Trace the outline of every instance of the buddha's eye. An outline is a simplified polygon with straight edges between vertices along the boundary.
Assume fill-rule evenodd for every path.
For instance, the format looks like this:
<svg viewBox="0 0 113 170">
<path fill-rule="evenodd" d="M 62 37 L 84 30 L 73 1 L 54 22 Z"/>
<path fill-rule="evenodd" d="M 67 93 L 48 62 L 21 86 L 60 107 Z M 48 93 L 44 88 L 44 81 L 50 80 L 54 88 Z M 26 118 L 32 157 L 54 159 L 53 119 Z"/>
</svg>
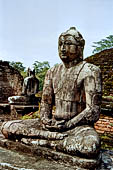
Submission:
<svg viewBox="0 0 113 170">
<path fill-rule="evenodd" d="M 66 41 L 65 43 L 66 45 L 70 45 L 73 44 L 69 41 Z"/>
</svg>

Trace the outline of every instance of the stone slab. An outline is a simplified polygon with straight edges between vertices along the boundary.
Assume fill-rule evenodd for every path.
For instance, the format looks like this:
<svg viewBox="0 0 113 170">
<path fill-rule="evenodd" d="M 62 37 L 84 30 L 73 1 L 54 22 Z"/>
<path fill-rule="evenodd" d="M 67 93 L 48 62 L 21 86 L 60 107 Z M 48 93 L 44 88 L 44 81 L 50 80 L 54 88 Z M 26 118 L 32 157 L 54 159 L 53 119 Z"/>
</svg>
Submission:
<svg viewBox="0 0 113 170">
<path fill-rule="evenodd" d="M 48 159 L 52 161 L 57 161 L 57 163 L 63 163 L 64 165 L 72 167 L 76 169 L 77 170 L 94 170 L 90 167 L 84 167 L 83 161 L 86 161 L 82 159 L 81 160 L 81 164 L 80 166 L 80 161 L 77 156 L 76 158 L 75 156 L 73 157 L 69 155 L 59 152 L 54 151 L 50 149 L 43 147 L 35 147 L 27 145 L 24 144 L 17 141 L 16 142 L 14 141 L 8 140 L 3 137 L 3 135 L 0 135 L 0 146 L 9 149 L 23 152 L 27 154 L 31 154 L 35 156 L 42 156 L 40 157 Z M 113 168 L 113 161 L 112 163 L 113 157 L 113 151 L 109 151 L 101 150 L 102 160 L 101 165 L 97 168 L 93 169 L 96 170 L 105 170 L 109 169 L 112 170 Z M 79 165 L 79 169 L 78 167 Z M 81 165 L 81 169 L 80 167 Z M 71 168 L 69 169 L 71 170 Z"/>
<path fill-rule="evenodd" d="M 36 105 L 14 105 L 16 109 L 17 108 L 23 109 L 26 108 L 38 108 L 40 106 Z"/>
<path fill-rule="evenodd" d="M 58 163 L 62 163 L 61 162 L 67 165 L 74 166 L 72 167 L 78 168 L 78 167 L 82 169 L 89 170 L 94 170 L 90 167 L 87 167 L 87 166 L 86 162 L 88 161 L 85 159 L 80 159 L 79 161 L 78 157 L 73 157 L 69 155 L 59 152 L 54 151 L 50 149 L 43 147 L 33 147 L 23 144 L 19 142 L 16 142 L 9 140 L 1 138 L 0 139 L 0 146 L 2 147 L 6 147 L 4 148 L 15 150 L 17 151 L 21 151 L 25 153 L 30 153 L 36 156 L 40 156 L 47 159 L 52 160 L 54 160 L 58 162 Z M 93 160 L 87 160 L 89 161 L 91 162 Z M 85 167 L 84 165 L 85 162 Z M 93 167 L 93 164 L 92 165 Z"/>
<path fill-rule="evenodd" d="M 10 108 L 16 108 L 15 109 L 18 114 L 26 115 L 24 114 L 29 114 L 31 112 L 39 111 L 38 110 L 39 107 L 37 103 L 37 105 L 12 105 L 14 104 L 10 105 Z M 12 109 L 11 110 L 12 113 Z M 13 106 L 14 107 L 12 107 L 12 106 Z"/>
</svg>

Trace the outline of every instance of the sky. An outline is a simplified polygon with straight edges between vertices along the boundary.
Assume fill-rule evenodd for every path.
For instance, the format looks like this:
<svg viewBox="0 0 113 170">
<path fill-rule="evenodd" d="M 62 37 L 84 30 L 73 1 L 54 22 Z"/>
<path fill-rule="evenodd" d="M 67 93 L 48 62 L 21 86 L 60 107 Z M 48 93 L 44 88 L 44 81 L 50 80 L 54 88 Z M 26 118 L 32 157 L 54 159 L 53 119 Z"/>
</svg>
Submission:
<svg viewBox="0 0 113 170">
<path fill-rule="evenodd" d="M 41 61 L 39 62 L 47 61 L 50 63 L 50 67 L 57 63 L 61 62 L 58 55 L 58 38 L 60 34 L 68 29 L 74 25 L 77 29 L 83 36 L 85 40 L 84 58 L 88 57 L 88 56 L 92 55 L 93 47 L 92 49 L 93 42 L 96 42 L 110 35 L 113 35 L 113 0 L 0 0 L 0 60 L 7 61 L 13 61 L 17 62 L 18 61 L 22 62 L 25 67 L 31 67 L 32 69 L 32 64 L 36 61 Z"/>
</svg>

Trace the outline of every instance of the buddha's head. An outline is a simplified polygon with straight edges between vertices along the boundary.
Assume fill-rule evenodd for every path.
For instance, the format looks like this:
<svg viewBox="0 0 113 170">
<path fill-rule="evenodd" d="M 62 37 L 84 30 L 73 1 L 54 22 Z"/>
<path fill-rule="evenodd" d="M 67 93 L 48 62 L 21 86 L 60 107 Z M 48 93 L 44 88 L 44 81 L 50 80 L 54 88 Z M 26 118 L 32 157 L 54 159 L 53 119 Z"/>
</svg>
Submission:
<svg viewBox="0 0 113 170">
<path fill-rule="evenodd" d="M 83 51 L 85 43 L 85 41 L 82 36 L 76 29 L 75 27 L 71 27 L 70 29 L 60 35 L 59 38 L 58 45 L 59 55 L 61 59 L 64 63 L 67 63 L 75 60 L 79 61 L 83 60 Z"/>
</svg>

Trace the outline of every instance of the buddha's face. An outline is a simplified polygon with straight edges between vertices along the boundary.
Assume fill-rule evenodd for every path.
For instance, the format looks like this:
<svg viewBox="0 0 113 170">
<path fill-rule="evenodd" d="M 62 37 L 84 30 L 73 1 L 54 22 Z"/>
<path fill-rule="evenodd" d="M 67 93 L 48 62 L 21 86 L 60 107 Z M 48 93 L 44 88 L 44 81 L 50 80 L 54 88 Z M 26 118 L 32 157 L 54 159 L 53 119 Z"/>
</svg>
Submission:
<svg viewBox="0 0 113 170">
<path fill-rule="evenodd" d="M 62 36 L 62 34 L 59 39 L 58 49 L 59 51 L 59 55 L 62 61 L 65 62 L 69 62 L 74 60 L 78 57 L 77 52 L 77 43 L 73 36 L 69 35 Z"/>
</svg>

